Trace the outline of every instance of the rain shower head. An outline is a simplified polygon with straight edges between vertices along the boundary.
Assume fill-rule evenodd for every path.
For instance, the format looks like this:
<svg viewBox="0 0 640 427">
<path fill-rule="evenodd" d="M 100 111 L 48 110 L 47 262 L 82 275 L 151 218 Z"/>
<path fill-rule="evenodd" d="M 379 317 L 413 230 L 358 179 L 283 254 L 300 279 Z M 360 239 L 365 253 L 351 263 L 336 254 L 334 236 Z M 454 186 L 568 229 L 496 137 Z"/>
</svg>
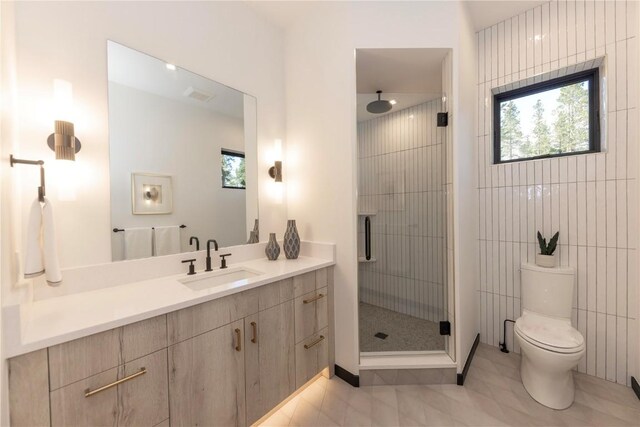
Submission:
<svg viewBox="0 0 640 427">
<path fill-rule="evenodd" d="M 392 109 L 392 103 L 388 100 L 381 100 L 381 95 L 382 91 L 378 90 L 376 93 L 378 94 L 378 99 L 369 103 L 366 108 L 369 113 L 375 114 L 379 114 L 387 112 Z"/>
</svg>

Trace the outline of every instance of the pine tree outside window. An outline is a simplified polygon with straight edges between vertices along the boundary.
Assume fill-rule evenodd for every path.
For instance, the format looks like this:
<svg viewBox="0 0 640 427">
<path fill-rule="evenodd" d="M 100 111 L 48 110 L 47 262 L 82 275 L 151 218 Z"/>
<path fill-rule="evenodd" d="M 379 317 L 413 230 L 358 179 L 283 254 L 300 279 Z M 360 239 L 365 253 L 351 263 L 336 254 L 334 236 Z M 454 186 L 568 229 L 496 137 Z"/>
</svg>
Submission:
<svg viewBox="0 0 640 427">
<path fill-rule="evenodd" d="M 494 164 L 526 160 L 589 153 L 600 152 L 598 68 L 574 74 L 494 95 Z"/>
</svg>

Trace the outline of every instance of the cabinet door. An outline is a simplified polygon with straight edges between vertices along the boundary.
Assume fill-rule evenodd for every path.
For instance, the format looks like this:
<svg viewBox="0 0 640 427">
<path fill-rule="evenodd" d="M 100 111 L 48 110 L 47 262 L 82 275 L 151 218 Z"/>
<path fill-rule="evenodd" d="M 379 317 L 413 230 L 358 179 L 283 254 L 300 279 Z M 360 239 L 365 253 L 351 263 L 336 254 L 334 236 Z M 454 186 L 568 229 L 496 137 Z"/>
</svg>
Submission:
<svg viewBox="0 0 640 427">
<path fill-rule="evenodd" d="M 245 382 L 244 359 L 244 321 L 240 320 L 173 345 L 169 347 L 169 373 L 170 417 L 172 426 L 245 426 Z"/>
<path fill-rule="evenodd" d="M 295 391 L 295 350 L 294 327 L 294 301 L 289 301 L 258 313 L 245 319 L 246 343 L 247 399 L 247 423 L 251 424 L 257 420 Z"/>
</svg>

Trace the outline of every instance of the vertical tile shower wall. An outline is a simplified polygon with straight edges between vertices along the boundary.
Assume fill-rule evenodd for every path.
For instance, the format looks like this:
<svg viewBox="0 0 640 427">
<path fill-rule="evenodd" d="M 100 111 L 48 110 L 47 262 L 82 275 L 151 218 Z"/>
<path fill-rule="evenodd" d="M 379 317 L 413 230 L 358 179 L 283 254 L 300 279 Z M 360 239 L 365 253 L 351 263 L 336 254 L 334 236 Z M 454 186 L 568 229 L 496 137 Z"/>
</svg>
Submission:
<svg viewBox="0 0 640 427">
<path fill-rule="evenodd" d="M 446 217 L 446 201 L 444 193 L 446 173 L 445 160 L 445 129 L 436 127 L 436 114 L 442 110 L 442 101 L 438 99 L 358 124 L 359 188 L 359 211 L 376 213 L 371 216 L 372 256 L 376 262 L 360 262 L 359 267 L 359 301 L 432 321 L 444 320 L 446 315 Z M 363 243 L 363 221 L 359 220 L 359 241 Z"/>
<path fill-rule="evenodd" d="M 575 267 L 577 274 L 572 321 L 586 339 L 587 353 L 578 366 L 579 371 L 623 384 L 629 384 L 631 375 L 637 375 L 637 269 L 636 261 L 638 214 L 636 206 L 638 133 L 635 118 L 638 88 L 636 1 L 555 1 L 542 5 L 477 33 L 478 65 L 478 119 L 479 275 L 478 294 L 481 338 L 483 342 L 495 345 L 502 340 L 502 323 L 505 318 L 515 319 L 521 314 L 520 263 L 533 261 L 537 249 L 535 235 L 537 229 L 548 236 L 560 230 L 559 263 Z M 604 57 L 604 94 L 607 127 L 603 131 L 603 153 L 582 155 L 498 165 L 492 165 L 492 88 L 598 57 Z M 507 345 L 513 350 L 513 333 L 510 327 L 507 333 Z"/>
</svg>

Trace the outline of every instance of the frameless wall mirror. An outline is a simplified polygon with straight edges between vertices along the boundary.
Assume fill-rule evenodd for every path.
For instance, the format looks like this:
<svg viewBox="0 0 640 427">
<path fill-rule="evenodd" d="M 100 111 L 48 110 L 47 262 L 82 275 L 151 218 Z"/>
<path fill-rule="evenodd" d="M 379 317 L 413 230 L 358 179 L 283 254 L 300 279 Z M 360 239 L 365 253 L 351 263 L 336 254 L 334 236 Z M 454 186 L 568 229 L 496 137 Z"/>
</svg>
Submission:
<svg viewBox="0 0 640 427">
<path fill-rule="evenodd" d="M 108 74 L 112 257 L 113 261 L 141 258 L 204 249 L 208 239 L 216 239 L 220 247 L 247 243 L 256 229 L 258 214 L 257 181 L 256 98 L 172 64 L 114 42 L 108 41 Z"/>
</svg>

